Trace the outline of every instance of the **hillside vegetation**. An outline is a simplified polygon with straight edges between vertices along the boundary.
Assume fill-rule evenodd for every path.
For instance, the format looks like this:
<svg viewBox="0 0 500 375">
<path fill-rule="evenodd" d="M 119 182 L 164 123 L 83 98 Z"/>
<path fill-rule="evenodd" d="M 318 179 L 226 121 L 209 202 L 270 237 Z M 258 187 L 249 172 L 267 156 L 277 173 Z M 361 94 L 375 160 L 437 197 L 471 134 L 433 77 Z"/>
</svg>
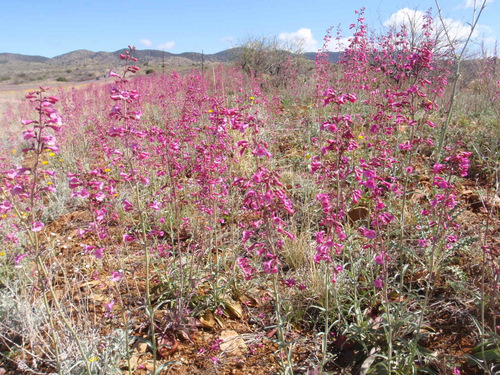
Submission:
<svg viewBox="0 0 500 375">
<path fill-rule="evenodd" d="M 109 72 L 115 82 L 72 89 L 33 88 L 20 105 L 11 105 L 3 111 L 0 176 L 0 369 L 6 373 L 113 374 L 492 374 L 499 372 L 499 185 L 500 89 L 497 57 L 470 60 L 463 64 L 461 78 L 457 78 L 457 60 L 448 52 L 436 52 L 429 33 L 413 46 L 402 31 L 372 39 L 360 11 L 350 45 L 338 63 L 332 64 L 325 49 L 316 56 L 314 69 L 302 71 L 290 55 L 279 68 L 260 72 L 219 63 L 208 70 L 172 71 L 139 76 L 142 54 L 133 48 L 118 53 L 122 66 Z M 71 65 L 97 64 L 89 51 L 81 51 Z M 119 65 L 106 57 L 102 64 Z M 37 60 L 29 64 L 56 64 Z"/>
</svg>

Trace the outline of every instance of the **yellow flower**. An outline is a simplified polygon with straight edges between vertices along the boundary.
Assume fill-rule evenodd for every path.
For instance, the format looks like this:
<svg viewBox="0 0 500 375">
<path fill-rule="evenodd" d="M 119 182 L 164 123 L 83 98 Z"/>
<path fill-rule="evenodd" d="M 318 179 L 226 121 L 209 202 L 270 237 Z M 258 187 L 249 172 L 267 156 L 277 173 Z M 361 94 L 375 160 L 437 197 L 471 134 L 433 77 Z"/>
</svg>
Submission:
<svg viewBox="0 0 500 375">
<path fill-rule="evenodd" d="M 252 96 L 251 95 L 250 100 L 254 100 L 254 97 Z"/>
<path fill-rule="evenodd" d="M 364 139 L 364 136 L 360 134 L 358 137 L 360 139 Z"/>
<path fill-rule="evenodd" d="M 5 256 L 5 252 L 0 252 L 0 256 Z"/>
<path fill-rule="evenodd" d="M 208 112 L 211 113 L 214 111 L 210 109 L 209 108 Z"/>
<path fill-rule="evenodd" d="M 108 173 L 112 170 L 108 168 L 107 168 L 103 171 L 106 173 Z"/>
<path fill-rule="evenodd" d="M 16 150 L 14 148 L 12 151 L 12 154 L 16 154 Z"/>
<path fill-rule="evenodd" d="M 48 184 L 46 185 L 51 185 L 53 183 L 50 181 L 46 183 Z"/>
<path fill-rule="evenodd" d="M 50 155 L 48 156 L 52 156 L 51 157 L 56 155 L 54 154 L 56 153 L 52 152 L 48 154 Z"/>
<path fill-rule="evenodd" d="M 306 159 L 310 159 L 311 157 L 311 155 L 310 154 L 306 154 L 305 158 L 306 156 Z"/>
<path fill-rule="evenodd" d="M 62 158 L 58 160 L 61 162 L 64 160 Z"/>
<path fill-rule="evenodd" d="M 3 218 L 6 218 L 7 216 L 8 215 L 4 214 L 0 216 Z"/>
<path fill-rule="evenodd" d="M 44 165 L 48 164 L 48 161 L 42 161 L 43 166 Z"/>
<path fill-rule="evenodd" d="M 95 362 L 99 359 L 95 356 L 93 356 L 89 358 L 89 362 Z"/>
</svg>

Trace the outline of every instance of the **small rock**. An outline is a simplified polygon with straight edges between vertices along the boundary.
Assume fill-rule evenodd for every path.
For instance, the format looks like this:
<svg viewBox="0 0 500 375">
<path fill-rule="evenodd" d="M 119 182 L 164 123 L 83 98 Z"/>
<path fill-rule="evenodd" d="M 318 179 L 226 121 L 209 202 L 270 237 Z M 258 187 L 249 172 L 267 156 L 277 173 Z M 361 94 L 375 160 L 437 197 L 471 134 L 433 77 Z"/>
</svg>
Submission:
<svg viewBox="0 0 500 375">
<path fill-rule="evenodd" d="M 120 369 L 125 370 L 125 369 L 128 370 L 127 373 L 132 374 L 138 366 L 139 356 L 135 355 L 132 355 L 130 359 L 130 367 L 129 369 L 128 362 L 126 359 L 120 362 L 119 367 Z"/>
<path fill-rule="evenodd" d="M 220 350 L 229 352 L 232 354 L 237 356 L 241 356 L 247 349 L 247 347 L 243 340 L 236 331 L 232 330 L 226 330 L 221 332 L 220 339 L 224 341 L 220 345 Z"/>
<path fill-rule="evenodd" d="M 143 354 L 147 352 L 148 350 L 148 344 L 143 342 L 140 342 L 136 344 L 134 348 L 134 353 Z"/>
</svg>

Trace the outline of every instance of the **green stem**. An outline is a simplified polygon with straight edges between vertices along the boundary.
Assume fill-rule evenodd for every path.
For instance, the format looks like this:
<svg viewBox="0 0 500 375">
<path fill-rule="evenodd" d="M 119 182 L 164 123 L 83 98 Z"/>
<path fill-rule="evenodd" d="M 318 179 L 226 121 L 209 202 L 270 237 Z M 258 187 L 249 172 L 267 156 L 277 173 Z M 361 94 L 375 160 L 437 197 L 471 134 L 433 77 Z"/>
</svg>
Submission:
<svg viewBox="0 0 500 375">
<path fill-rule="evenodd" d="M 392 363 L 393 341 L 393 333 L 391 315 L 390 304 L 388 296 L 388 288 L 387 283 L 388 285 L 387 265 L 385 262 L 383 268 L 384 276 L 384 282 L 383 291 L 386 308 L 387 320 L 387 328 L 388 358 L 388 374 L 392 374 Z"/>
<path fill-rule="evenodd" d="M 293 370 L 291 354 L 291 349 L 289 349 L 287 344 L 285 341 L 284 323 L 281 314 L 281 300 L 279 292 L 278 281 L 278 274 L 274 272 L 273 277 L 273 285 L 275 302 L 276 306 L 275 309 L 277 321 L 278 338 L 280 347 L 279 354 L 279 360 L 284 368 L 286 375 L 293 375 Z M 281 357 L 284 353 L 286 357 L 286 361 L 283 361 Z"/>
<path fill-rule="evenodd" d="M 151 298 L 150 284 L 151 272 L 151 262 L 149 250 L 147 246 L 147 237 L 145 220 L 140 198 L 139 186 L 137 182 L 135 182 L 135 187 L 136 203 L 139 215 L 140 225 L 141 227 L 142 243 L 145 256 L 145 265 L 146 269 L 145 282 L 146 306 L 150 321 L 151 342 L 153 354 L 153 374 L 156 374 L 157 362 L 157 347 L 155 329 L 154 313 Z"/>
<path fill-rule="evenodd" d="M 326 268 L 324 276 L 325 296 L 324 306 L 325 312 L 324 310 L 325 316 L 325 324 L 323 336 L 322 341 L 322 358 L 320 366 L 320 371 L 322 371 L 326 363 L 327 359 L 327 349 L 329 330 L 329 285 L 330 285 L 329 278 L 329 268 L 327 263 L 324 268 Z"/>
<path fill-rule="evenodd" d="M 439 18 L 442 24 L 448 43 L 453 55 L 453 60 L 456 66 L 454 75 L 452 92 L 450 98 L 450 103 L 448 108 L 446 120 L 441 129 L 438 146 L 437 161 L 439 162 L 441 158 L 441 154 L 447 130 L 452 117 L 457 91 L 458 82 L 460 75 L 461 62 L 463 61 L 465 52 L 474 32 L 480 17 L 487 4 L 488 0 L 483 0 L 481 7 L 478 9 L 475 5 L 473 13 L 470 31 L 459 55 L 455 52 L 456 42 L 452 40 L 447 26 L 445 23 L 440 5 L 438 0 L 435 0 L 436 6 L 438 10 Z"/>
<path fill-rule="evenodd" d="M 484 236 L 483 237 L 483 245 L 484 247 L 482 257 L 481 287 L 480 293 L 481 293 L 481 331 L 481 355 L 486 368 L 489 375 L 491 375 L 491 369 L 487 366 L 485 350 L 485 329 L 486 325 L 485 312 L 485 298 L 486 258 L 486 250 L 488 242 L 488 236 L 490 217 L 490 210 L 486 206 L 483 199 L 481 199 L 483 206 L 488 212 L 486 220 Z M 495 316 L 495 314 L 492 315 Z"/>
<path fill-rule="evenodd" d="M 49 324 L 51 328 L 52 333 L 51 331 L 52 340 L 54 344 L 54 347 L 56 359 L 57 373 L 60 375 L 62 375 L 61 369 L 61 365 L 59 352 L 58 341 L 52 314 L 50 313 L 50 309 L 46 293 L 43 292 L 43 296 L 44 306 L 46 311 L 49 316 Z M 41 280 L 39 284 L 42 284 Z"/>
<path fill-rule="evenodd" d="M 42 261 L 40 256 L 36 258 L 37 269 L 43 276 L 47 282 L 47 286 L 52 297 L 54 304 L 59 315 L 63 321 L 67 329 L 69 330 L 77 344 L 79 350 L 84 362 L 87 374 L 92 375 L 88 359 L 83 348 L 82 344 L 77 335 L 72 325 L 69 321 L 64 314 L 51 283 L 46 270 L 45 266 Z M 50 315 L 50 310 L 48 312 Z"/>
</svg>

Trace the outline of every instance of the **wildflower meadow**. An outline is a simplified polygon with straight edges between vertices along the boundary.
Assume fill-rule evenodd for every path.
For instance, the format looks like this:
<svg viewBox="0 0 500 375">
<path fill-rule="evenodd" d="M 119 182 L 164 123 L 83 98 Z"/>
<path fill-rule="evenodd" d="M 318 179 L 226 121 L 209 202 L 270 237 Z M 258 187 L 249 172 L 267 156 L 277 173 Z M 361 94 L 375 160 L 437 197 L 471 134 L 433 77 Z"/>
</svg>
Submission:
<svg viewBox="0 0 500 375">
<path fill-rule="evenodd" d="M 314 62 L 308 69 L 299 69 L 293 54 L 286 55 L 283 68 L 271 75 L 245 71 L 237 64 L 214 64 L 180 73 L 172 70 L 144 75 L 132 45 L 121 54 L 122 68 L 109 71 L 110 80 L 69 88 L 33 87 L 22 101 L 2 108 L 0 157 L 0 371 L 15 374 L 499 374 L 499 215 L 500 75 L 497 57 L 462 55 L 463 44 L 437 48 L 431 15 L 427 14 L 418 38 L 409 38 L 405 28 L 377 36 L 368 28 L 361 9 L 350 28 L 354 36 L 336 64 L 328 60 L 328 48 L 343 32 L 330 29 Z"/>
</svg>

